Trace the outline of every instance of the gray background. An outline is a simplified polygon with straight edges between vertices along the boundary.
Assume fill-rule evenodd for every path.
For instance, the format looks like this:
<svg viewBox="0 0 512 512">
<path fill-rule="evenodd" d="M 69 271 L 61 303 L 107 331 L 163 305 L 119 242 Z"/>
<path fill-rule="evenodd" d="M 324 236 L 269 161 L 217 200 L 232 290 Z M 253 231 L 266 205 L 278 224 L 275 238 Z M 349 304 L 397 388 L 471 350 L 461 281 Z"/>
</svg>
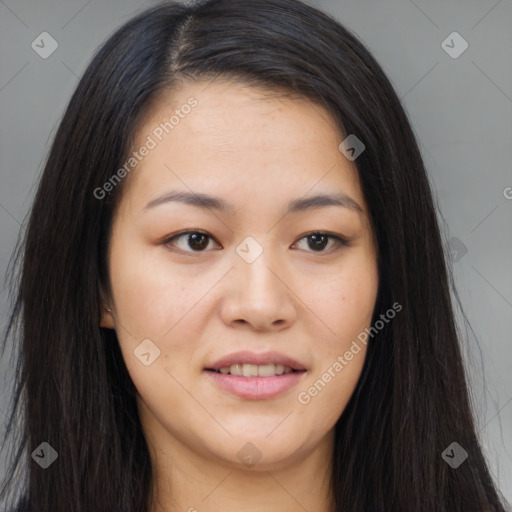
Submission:
<svg viewBox="0 0 512 512">
<path fill-rule="evenodd" d="M 387 73 L 403 101 L 417 135 L 442 215 L 443 236 L 452 261 L 455 285 L 472 328 L 463 343 L 463 351 L 468 363 L 480 437 L 494 475 L 507 499 L 512 502 L 512 375 L 511 368 L 512 296 L 512 168 L 512 0 L 477 0 L 413 0 L 311 0 L 312 4 L 331 13 L 365 43 Z M 21 225 L 33 198 L 35 184 L 59 122 L 69 99 L 94 51 L 116 28 L 138 11 L 157 2 L 131 0 L 0 0 L 0 272 L 3 277 Z M 41 58 L 30 45 L 45 30 L 58 42 L 58 49 L 46 59 Z M 6 411 L 5 381 L 12 377 L 12 365 L 5 357 L 2 363 L 0 418 L 3 425 Z M 452 53 L 462 49 L 460 38 L 443 42 L 455 30 L 467 41 L 468 48 L 455 59 L 442 48 L 450 44 Z M 0 303 L 2 328 L 5 324 L 7 302 L 5 282 L 2 278 Z M 0 477 L 3 471 L 3 459 L 0 463 Z"/>
</svg>

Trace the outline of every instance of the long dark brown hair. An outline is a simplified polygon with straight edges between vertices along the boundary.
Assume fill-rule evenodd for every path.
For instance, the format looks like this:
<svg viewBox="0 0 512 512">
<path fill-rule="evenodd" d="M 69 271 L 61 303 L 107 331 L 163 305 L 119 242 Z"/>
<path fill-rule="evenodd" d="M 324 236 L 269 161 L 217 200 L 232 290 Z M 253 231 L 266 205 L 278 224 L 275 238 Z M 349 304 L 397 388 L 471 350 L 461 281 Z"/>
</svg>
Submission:
<svg viewBox="0 0 512 512">
<path fill-rule="evenodd" d="M 7 433 L 13 447 L 12 463 L 2 493 L 14 511 L 135 512 L 147 511 L 153 478 L 150 459 L 135 400 L 135 390 L 124 363 L 115 331 L 99 327 L 103 293 L 110 294 L 106 255 L 113 215 L 123 188 L 122 183 L 101 201 L 93 194 L 124 164 L 140 122 L 158 95 L 182 80 L 228 78 L 269 90 L 282 89 L 326 107 L 340 130 L 340 142 L 349 134 L 356 134 L 366 147 L 355 163 L 378 245 L 379 287 L 373 322 L 396 301 L 404 309 L 369 341 L 364 367 L 354 393 L 336 425 L 332 480 L 336 511 L 503 512 L 505 503 L 491 477 L 477 436 L 450 295 L 449 274 L 429 180 L 409 120 L 388 78 L 364 45 L 335 19 L 297 0 L 212 0 L 186 4 L 164 2 L 139 14 L 116 31 L 97 52 L 69 102 L 45 164 L 31 211 L 11 263 L 12 310 L 4 342 L 11 338 L 17 351 L 16 378 Z M 30 458 L 32 451 L 44 441 L 49 443 L 59 455 L 58 461 L 44 470 Z M 455 470 L 441 457 L 444 450 L 455 441 L 468 453 L 468 458 Z"/>
</svg>

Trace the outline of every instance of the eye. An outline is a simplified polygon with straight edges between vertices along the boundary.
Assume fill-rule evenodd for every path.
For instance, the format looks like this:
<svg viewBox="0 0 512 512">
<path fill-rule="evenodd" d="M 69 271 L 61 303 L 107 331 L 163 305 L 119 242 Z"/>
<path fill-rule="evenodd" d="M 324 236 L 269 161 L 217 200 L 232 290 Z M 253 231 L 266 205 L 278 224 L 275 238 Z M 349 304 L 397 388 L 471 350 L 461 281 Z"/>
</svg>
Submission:
<svg viewBox="0 0 512 512">
<path fill-rule="evenodd" d="M 165 246 L 174 245 L 185 252 L 205 252 L 209 244 L 209 240 L 214 240 L 213 237 L 204 232 L 196 230 L 189 230 L 177 234 L 165 240 L 162 244 Z M 350 246 L 350 241 L 340 236 L 324 232 L 313 232 L 302 237 L 299 241 L 304 240 L 308 240 L 308 247 L 313 248 L 310 252 L 327 253 L 345 246 Z M 324 250 L 330 241 L 334 241 L 331 246 L 331 250 Z M 182 246 L 180 247 L 178 242 L 182 242 Z"/>
<path fill-rule="evenodd" d="M 170 245 L 172 241 L 182 250 L 186 252 L 203 252 L 208 246 L 209 240 L 213 240 L 213 237 L 203 232 L 195 230 L 189 230 L 175 235 L 167 239 L 163 243 L 163 245 Z M 184 242 L 181 247 L 175 242 L 182 240 L 186 241 Z"/>
<path fill-rule="evenodd" d="M 324 249 L 328 244 L 329 240 L 333 240 L 334 242 L 330 249 L 338 249 L 342 246 L 349 246 L 350 244 L 348 240 L 340 236 L 324 232 L 313 232 L 303 237 L 298 241 L 308 239 L 308 247 L 313 248 L 312 252 L 332 252 L 331 250 L 325 251 Z"/>
</svg>

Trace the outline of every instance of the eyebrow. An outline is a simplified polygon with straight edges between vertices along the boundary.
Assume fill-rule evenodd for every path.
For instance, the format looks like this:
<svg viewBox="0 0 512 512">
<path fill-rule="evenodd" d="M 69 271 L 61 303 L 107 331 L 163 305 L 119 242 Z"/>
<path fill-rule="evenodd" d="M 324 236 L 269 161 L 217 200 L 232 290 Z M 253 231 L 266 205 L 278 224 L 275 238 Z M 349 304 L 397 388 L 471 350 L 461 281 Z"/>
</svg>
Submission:
<svg viewBox="0 0 512 512">
<path fill-rule="evenodd" d="M 171 191 L 148 202 L 143 209 L 143 212 L 160 205 L 172 202 L 179 202 L 205 209 L 210 209 L 229 214 L 233 214 L 235 210 L 234 206 L 220 198 L 203 193 L 192 193 L 184 191 Z M 356 201 L 349 196 L 343 193 L 336 193 L 334 194 L 321 194 L 309 197 L 295 199 L 290 201 L 285 215 L 332 206 L 337 206 L 349 209 L 361 215 L 364 215 L 364 210 Z"/>
</svg>

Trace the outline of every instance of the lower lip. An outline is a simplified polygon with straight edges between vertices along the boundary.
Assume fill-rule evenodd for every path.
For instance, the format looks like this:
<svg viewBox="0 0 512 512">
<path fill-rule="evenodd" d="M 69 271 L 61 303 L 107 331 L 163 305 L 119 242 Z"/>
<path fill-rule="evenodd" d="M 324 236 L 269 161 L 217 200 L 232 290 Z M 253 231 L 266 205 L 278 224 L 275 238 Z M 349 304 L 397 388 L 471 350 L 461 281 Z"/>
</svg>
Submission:
<svg viewBox="0 0 512 512">
<path fill-rule="evenodd" d="M 242 398 L 253 400 L 259 400 L 273 398 L 283 393 L 296 385 L 307 372 L 303 371 L 293 372 L 272 377 L 247 377 L 224 374 L 209 370 L 205 371 L 219 388 Z"/>
</svg>

